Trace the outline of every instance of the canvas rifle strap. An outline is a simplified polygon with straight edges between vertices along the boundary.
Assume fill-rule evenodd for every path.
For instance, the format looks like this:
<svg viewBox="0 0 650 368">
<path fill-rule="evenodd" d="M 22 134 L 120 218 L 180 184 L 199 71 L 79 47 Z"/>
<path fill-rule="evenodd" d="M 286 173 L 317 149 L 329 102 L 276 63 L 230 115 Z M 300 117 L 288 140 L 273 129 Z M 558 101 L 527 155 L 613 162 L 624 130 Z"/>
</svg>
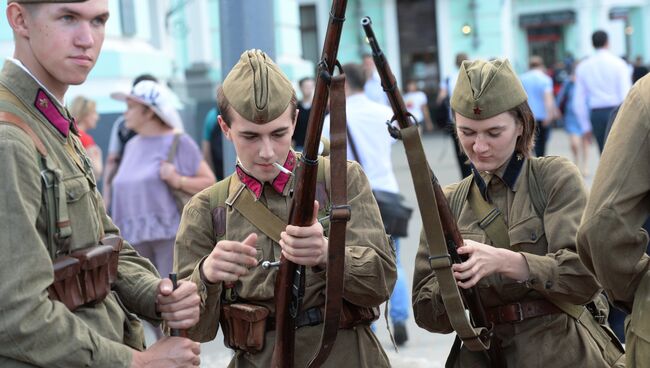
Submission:
<svg viewBox="0 0 650 368">
<path fill-rule="evenodd" d="M 507 226 L 500 210 L 489 203 L 482 197 L 476 184 L 472 182 L 468 195 L 468 199 L 471 209 L 479 219 L 479 225 L 486 233 L 488 237 L 496 247 L 508 249 L 518 252 L 521 248 L 517 245 L 510 245 L 510 240 Z M 528 182 L 531 198 L 538 216 L 543 220 L 543 215 L 546 204 L 546 199 L 537 179 L 534 166 L 539 163 L 540 159 L 529 159 L 527 164 L 528 172 Z M 585 314 L 586 308 L 581 305 L 576 305 L 555 299 L 547 298 L 547 299 L 568 315 L 577 320 L 583 320 L 590 316 L 590 312 Z"/>
<path fill-rule="evenodd" d="M 407 128 L 400 130 L 406 151 L 412 178 L 415 188 L 417 200 L 421 215 L 426 239 L 429 247 L 430 264 L 437 277 L 442 297 L 450 323 L 467 348 L 473 351 L 482 351 L 489 349 L 489 339 L 484 338 L 488 332 L 484 327 L 474 328 L 465 313 L 465 309 L 458 286 L 451 270 L 452 261 L 447 248 L 437 207 L 430 172 L 423 149 L 417 126 L 413 125 Z"/>
<path fill-rule="evenodd" d="M 234 208 L 239 212 L 249 221 L 266 235 L 277 243 L 280 243 L 280 235 L 288 224 L 273 213 L 262 203 L 254 198 L 250 191 L 246 189 L 244 184 L 240 183 L 236 193 L 233 198 L 229 198 L 225 203 Z"/>
<path fill-rule="evenodd" d="M 346 110 L 344 86 L 345 82 L 345 74 L 340 74 L 332 78 L 330 88 L 331 92 L 330 97 L 331 122 L 330 129 L 330 156 L 331 204 L 327 270 L 326 275 L 326 299 L 323 329 L 318 351 L 310 361 L 308 367 L 319 367 L 324 364 L 333 346 L 337 336 L 343 299 L 345 259 L 346 227 L 351 215 L 351 209 L 347 202 L 347 171 Z"/>
<path fill-rule="evenodd" d="M 41 169 L 41 177 L 43 185 L 43 194 L 47 215 L 47 246 L 52 260 L 60 253 L 64 253 L 69 251 L 69 241 L 72 234 L 72 230 L 67 208 L 67 200 L 64 186 L 62 182 L 62 173 L 56 166 L 47 151 L 42 141 L 32 129 L 21 118 L 14 114 L 6 111 L 0 111 L 0 121 L 8 123 L 17 127 L 26 133 L 33 142 L 41 158 L 39 162 Z M 19 102 L 12 94 L 6 93 L 1 93 L 3 98 L 12 97 L 15 102 Z"/>
</svg>

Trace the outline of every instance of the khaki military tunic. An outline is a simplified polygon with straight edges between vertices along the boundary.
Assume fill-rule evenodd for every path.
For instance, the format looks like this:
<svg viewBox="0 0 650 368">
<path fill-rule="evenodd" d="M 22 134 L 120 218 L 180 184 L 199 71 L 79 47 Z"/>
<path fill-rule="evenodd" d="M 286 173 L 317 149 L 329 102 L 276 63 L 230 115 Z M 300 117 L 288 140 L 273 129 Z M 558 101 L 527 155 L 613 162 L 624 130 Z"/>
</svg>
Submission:
<svg viewBox="0 0 650 368">
<path fill-rule="evenodd" d="M 578 234 L 578 246 L 580 257 L 587 267 L 595 273 L 611 299 L 618 305 L 631 313 L 627 321 L 626 338 L 627 362 L 629 367 L 650 367 L 650 259 L 645 253 L 648 243 L 648 234 L 641 227 L 650 213 L 650 77 L 645 77 L 638 81 L 629 93 L 621 107 L 605 146 Z"/>
<path fill-rule="evenodd" d="M 358 164 L 349 162 L 348 167 L 348 200 L 352 210 L 351 219 L 347 226 L 345 269 L 343 298 L 352 304 L 364 307 L 378 306 L 390 297 L 396 278 L 395 254 L 383 229 L 378 208 L 365 175 Z M 223 220 L 213 220 L 210 208 L 210 192 L 214 186 L 197 194 L 185 208 L 177 237 L 175 251 L 175 265 L 180 277 L 188 278 L 197 283 L 202 296 L 201 315 L 199 323 L 189 331 L 190 337 L 201 342 L 213 340 L 218 332 L 223 283 L 209 285 L 201 281 L 199 266 L 216 244 L 215 227 L 224 226 Z M 359 325 L 351 329 L 339 330 L 335 344 L 324 367 L 389 367 L 388 359 L 368 325 Z M 268 308 L 272 319 L 275 314 L 274 291 L 277 269 L 266 270 L 261 267 L 251 269 L 248 274 L 236 282 L 235 289 L 241 300 Z M 259 230 L 235 209 L 226 206 L 224 239 L 242 241 L 249 233 L 258 233 L 257 248 L 259 260 L 279 261 L 281 253 L 281 247 Z M 295 367 L 303 367 L 317 351 L 323 324 L 298 328 L 295 335 Z M 264 184 L 258 200 L 284 221 L 288 221 L 289 211 L 292 203 L 290 193 L 293 183 L 293 178 L 280 192 L 268 184 Z M 305 292 L 302 310 L 325 305 L 326 272 L 307 267 Z M 229 367 L 270 367 L 274 343 L 275 331 L 266 331 L 264 349 L 256 355 L 237 351 Z M 231 187 L 239 188 L 240 177 L 233 173 Z M 316 195 L 320 203 L 328 202 L 319 188 Z M 237 193 L 230 192 L 230 199 Z"/>
<path fill-rule="evenodd" d="M 538 217 L 530 198 L 526 160 L 514 157 L 494 174 L 481 173 L 482 193 L 503 213 L 512 247 L 518 244 L 531 272 L 527 282 L 518 282 L 497 274 L 482 279 L 477 286 L 485 308 L 523 301 L 549 298 L 575 304 L 586 304 L 599 293 L 599 284 L 579 260 L 575 250 L 575 236 L 586 199 L 585 189 L 580 174 L 574 165 L 564 158 L 556 157 L 544 158 L 536 175 L 538 184 L 543 187 L 547 198 L 547 204 L 542 220 Z M 600 355 L 600 348 L 582 325 L 564 312 L 527 319 L 521 322 L 496 325 L 495 332 L 499 338 L 508 367 L 607 367 Z M 429 251 L 425 240 L 422 236 L 415 266 L 413 297 L 414 316 L 418 325 L 431 332 L 448 333 L 453 331 L 446 313 L 436 276 L 431 270 L 428 259 Z M 478 219 L 466 200 L 457 220 L 463 238 L 491 245 L 486 233 L 478 226 Z M 481 353 L 474 353 L 463 347 L 456 363 L 457 367 L 488 367 Z M 447 199 L 457 189 L 458 183 L 445 188 Z"/>
<path fill-rule="evenodd" d="M 129 367 L 133 350 L 123 343 L 126 339 L 142 341 L 142 330 L 133 330 L 129 321 L 136 318 L 130 311 L 154 321 L 158 319 L 155 309 L 155 298 L 159 279 L 153 266 L 126 244 L 119 257 L 119 273 L 113 292 L 102 303 L 70 312 L 62 303 L 50 301 L 46 289 L 53 283 L 53 268 L 47 244 L 47 212 L 42 201 L 41 158 L 29 136 L 16 126 L 0 122 L 0 243 L 2 250 L 0 261 L 0 367 L 111 367 Z M 0 90 L 9 91 L 23 103 L 19 106 L 10 105 L 5 101 L 0 101 L 0 110 L 10 112 L 21 117 L 42 140 L 50 156 L 61 171 L 66 192 L 69 217 L 72 229 L 71 250 L 88 247 L 98 243 L 101 234 L 118 234 L 118 230 L 106 214 L 85 154 L 77 137 L 70 130 L 70 124 L 54 127 L 53 118 L 58 122 L 70 120 L 66 110 L 23 69 L 12 61 L 6 61 L 0 76 Z M 77 157 L 73 157 L 65 147 L 73 148 Z"/>
</svg>

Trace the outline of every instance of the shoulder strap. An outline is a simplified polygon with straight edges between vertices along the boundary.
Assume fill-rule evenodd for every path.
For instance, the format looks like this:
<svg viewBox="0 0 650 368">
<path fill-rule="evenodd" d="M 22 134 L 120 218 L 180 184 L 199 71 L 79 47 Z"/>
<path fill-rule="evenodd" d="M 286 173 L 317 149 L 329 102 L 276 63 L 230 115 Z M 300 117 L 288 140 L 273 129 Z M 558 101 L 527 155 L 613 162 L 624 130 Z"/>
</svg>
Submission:
<svg viewBox="0 0 650 368">
<path fill-rule="evenodd" d="M 39 162 L 41 169 L 41 176 L 43 184 L 43 194 L 47 215 L 47 246 L 52 259 L 56 258 L 58 253 L 69 251 L 70 238 L 72 234 L 72 230 L 67 209 L 67 202 L 65 188 L 62 182 L 62 173 L 56 166 L 50 157 L 42 141 L 28 124 L 15 114 L 5 111 L 0 111 L 0 121 L 16 126 L 28 135 L 33 142 L 41 158 Z"/>
<path fill-rule="evenodd" d="M 241 184 L 233 199 L 228 198 L 233 202 L 226 201 L 226 205 L 231 206 L 239 212 L 256 227 L 278 244 L 280 241 L 280 234 L 286 228 L 287 223 L 272 212 L 258 200 L 255 200 L 250 191 L 242 184 Z"/>
<path fill-rule="evenodd" d="M 468 198 L 469 203 L 472 210 L 479 220 L 478 224 L 485 232 L 496 247 L 510 249 L 510 240 L 507 226 L 503 217 L 503 213 L 496 207 L 487 202 L 483 197 L 480 192 L 477 185 L 474 182 L 471 186 Z M 514 251 L 518 251 L 520 249 L 513 249 Z"/>
<path fill-rule="evenodd" d="M 167 157 L 167 162 L 173 163 L 178 147 L 178 146 L 182 133 L 178 131 L 174 133 L 174 137 Z"/>
<path fill-rule="evenodd" d="M 210 190 L 209 196 L 210 206 L 210 212 L 214 217 L 214 210 L 218 207 L 224 207 L 226 199 L 228 198 L 229 188 L 231 181 L 232 176 L 228 176 L 227 178 L 216 183 Z M 221 240 L 225 234 L 217 235 L 217 231 L 213 231 L 217 239 L 216 240 L 217 242 Z M 215 224 L 215 220 L 213 217 L 213 224 Z M 221 218 L 216 220 L 221 221 Z"/>
<path fill-rule="evenodd" d="M 459 182 L 459 183 L 455 191 L 451 195 L 449 204 L 454 218 L 458 219 L 460 215 L 463 205 L 468 197 L 469 190 L 473 182 L 473 173 Z"/>
<path fill-rule="evenodd" d="M 547 201 L 546 194 L 542 186 L 538 182 L 536 173 L 539 169 L 539 164 L 540 166 L 542 158 L 529 158 L 528 161 L 528 179 L 529 191 L 534 208 L 539 218 L 543 219 L 544 214 L 546 207 Z"/>
</svg>

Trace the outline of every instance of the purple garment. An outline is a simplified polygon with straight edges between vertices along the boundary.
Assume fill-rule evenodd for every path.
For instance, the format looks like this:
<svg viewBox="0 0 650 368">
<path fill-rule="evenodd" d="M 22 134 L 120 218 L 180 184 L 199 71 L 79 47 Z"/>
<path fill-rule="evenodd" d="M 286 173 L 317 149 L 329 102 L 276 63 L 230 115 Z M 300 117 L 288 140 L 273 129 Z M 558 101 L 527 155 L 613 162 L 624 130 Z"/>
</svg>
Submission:
<svg viewBox="0 0 650 368">
<path fill-rule="evenodd" d="M 132 243 L 174 238 L 180 222 L 180 215 L 168 185 L 159 177 L 160 165 L 162 161 L 166 161 L 173 139 L 173 133 L 160 136 L 144 136 L 137 135 L 126 144 L 123 157 L 113 182 L 112 197 L 112 211 L 113 219 L 125 239 Z M 196 176 L 202 158 L 201 153 L 196 143 L 186 134 L 182 134 L 178 145 L 174 164 L 178 172 L 184 176 Z"/>
</svg>

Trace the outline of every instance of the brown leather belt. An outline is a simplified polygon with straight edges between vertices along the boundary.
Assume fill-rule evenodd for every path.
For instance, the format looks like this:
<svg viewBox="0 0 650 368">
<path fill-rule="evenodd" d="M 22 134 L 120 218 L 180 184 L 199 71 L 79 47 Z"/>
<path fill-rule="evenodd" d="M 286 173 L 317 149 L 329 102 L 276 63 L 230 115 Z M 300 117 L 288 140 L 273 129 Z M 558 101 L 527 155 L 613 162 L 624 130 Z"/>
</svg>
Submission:
<svg viewBox="0 0 650 368">
<path fill-rule="evenodd" d="M 488 321 L 496 325 L 507 323 L 516 323 L 528 319 L 551 314 L 561 313 L 562 311 L 552 303 L 544 299 L 539 300 L 525 301 L 517 303 L 508 304 L 490 308 L 488 308 L 486 312 Z"/>
</svg>

